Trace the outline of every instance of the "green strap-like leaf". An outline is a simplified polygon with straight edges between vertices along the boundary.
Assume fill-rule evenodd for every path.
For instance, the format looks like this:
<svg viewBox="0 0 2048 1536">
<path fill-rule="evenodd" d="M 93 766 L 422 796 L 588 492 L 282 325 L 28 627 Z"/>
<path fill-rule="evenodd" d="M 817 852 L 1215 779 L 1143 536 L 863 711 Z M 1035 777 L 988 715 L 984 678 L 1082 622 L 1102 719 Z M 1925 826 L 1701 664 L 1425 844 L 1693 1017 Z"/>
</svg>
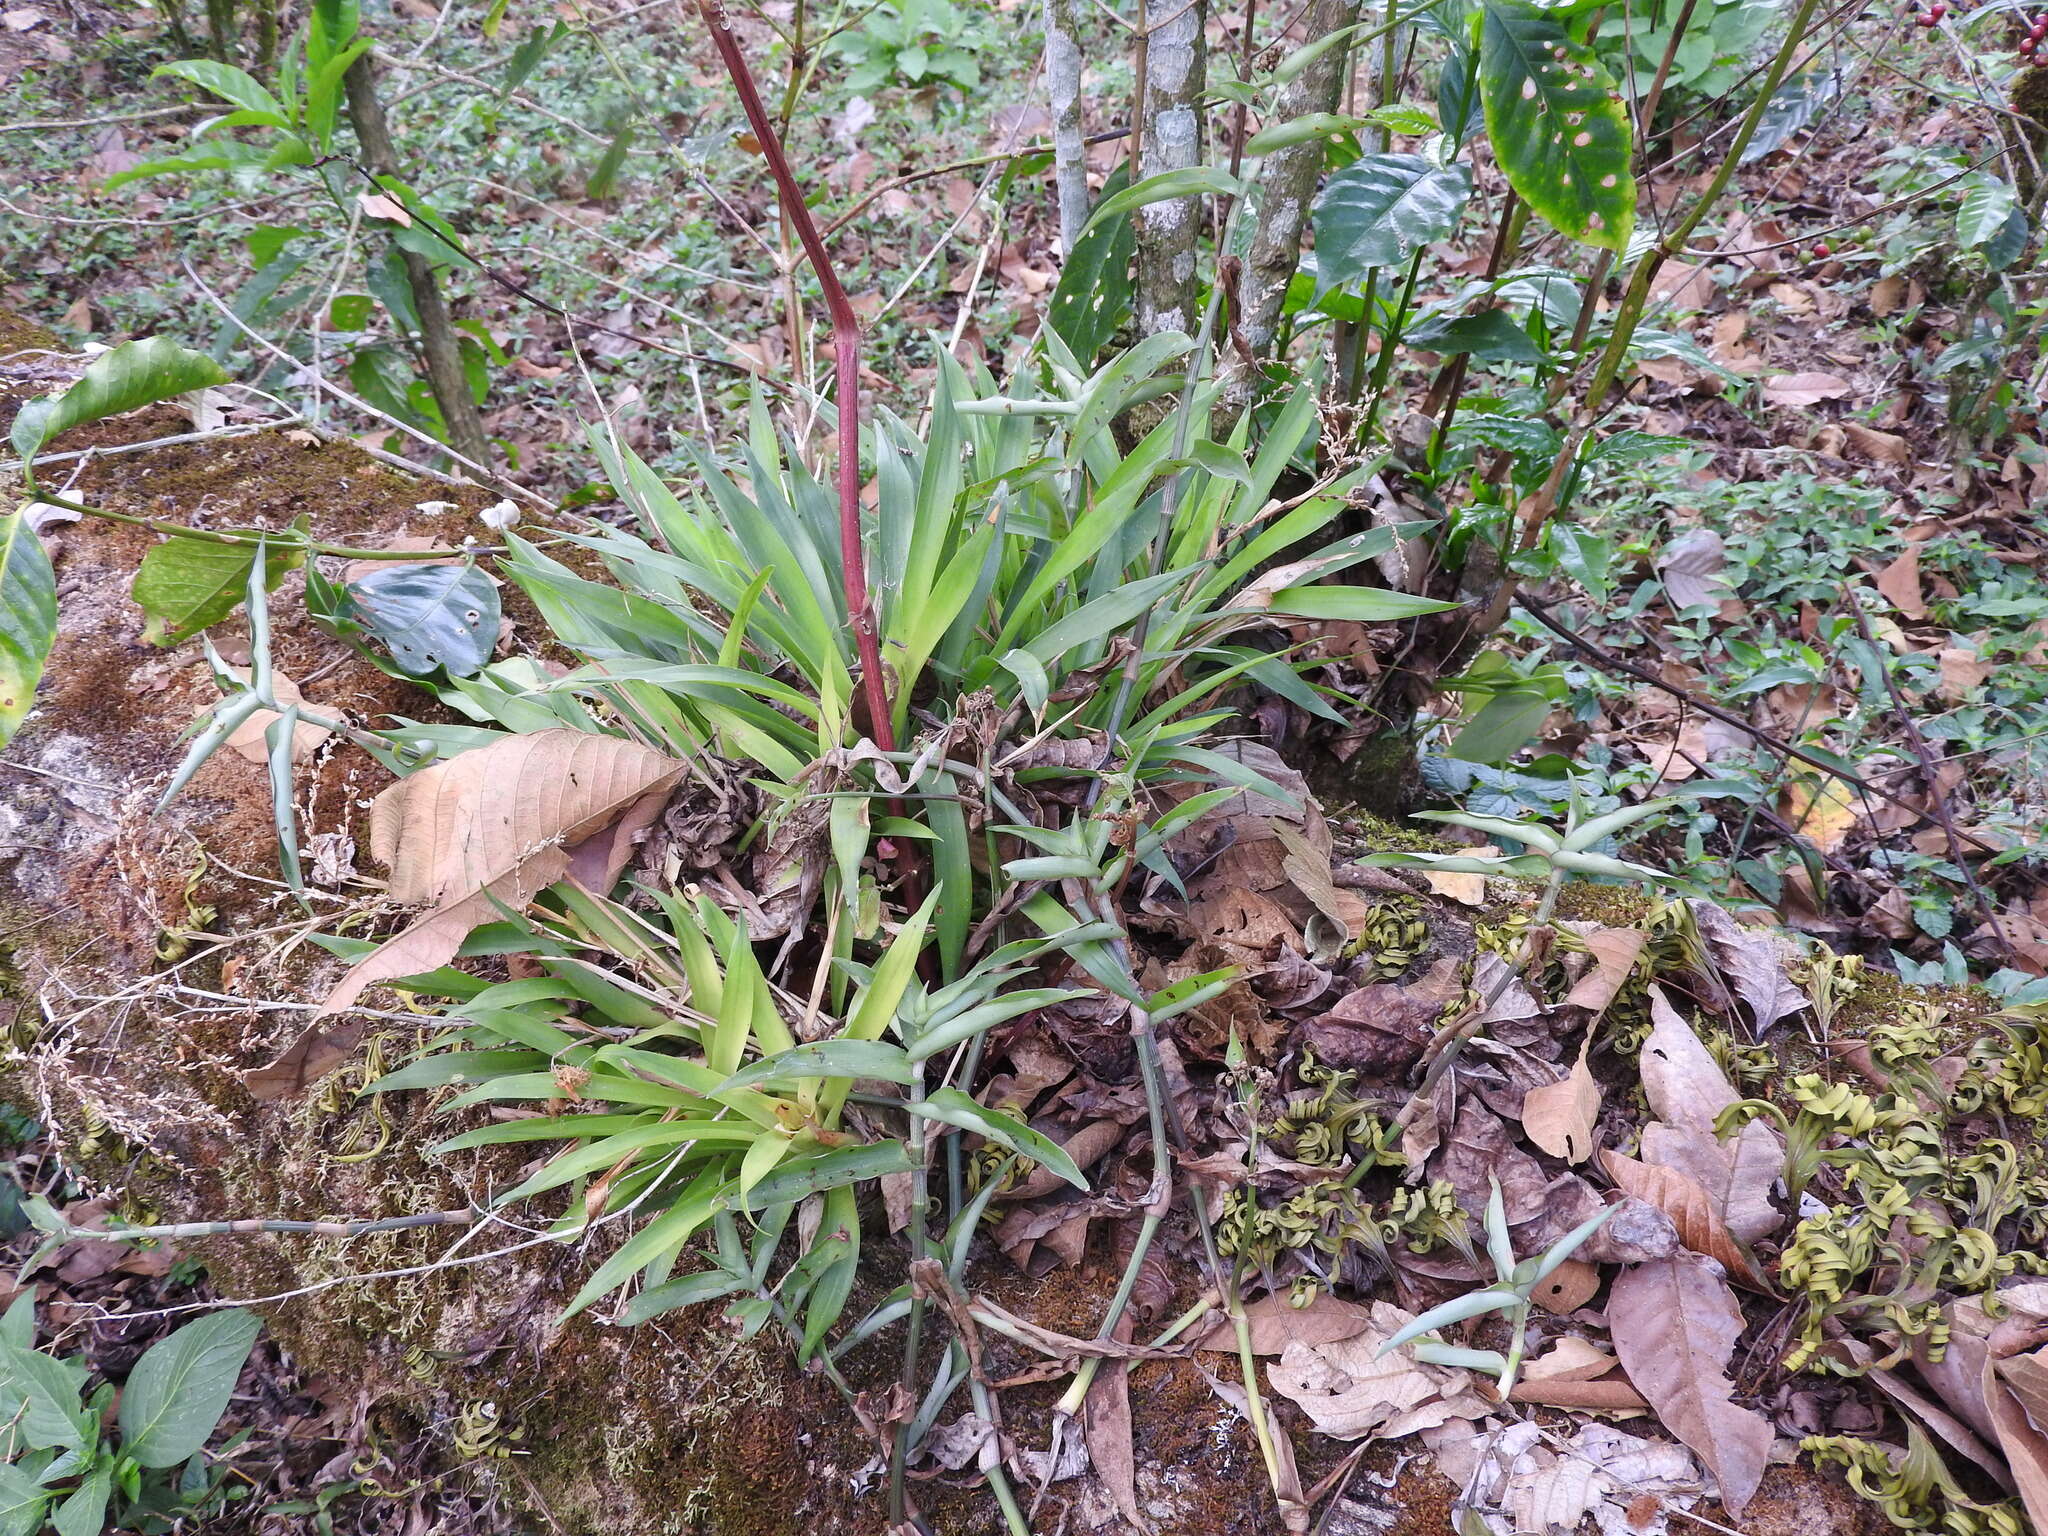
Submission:
<svg viewBox="0 0 2048 1536">
<path fill-rule="evenodd" d="M 1625 249 L 1634 223 L 1636 190 L 1631 171 L 1632 146 L 1629 120 L 1613 82 L 1592 51 L 1577 44 L 1554 13 L 1516 0 L 1482 0 L 1479 23 L 1480 91 L 1493 151 L 1514 190 L 1549 223 L 1575 240 L 1619 252 Z"/>
<path fill-rule="evenodd" d="M 1318 282 L 1326 290 L 1360 281 L 1369 269 L 1405 262 L 1416 249 L 1452 233 L 1472 191 L 1470 172 L 1465 166 L 1440 167 L 1420 154 L 1373 154 L 1359 157 L 1332 177 L 1314 213 Z"/>
<path fill-rule="evenodd" d="M 5 745 L 27 713 L 55 636 L 57 607 L 52 566 L 24 511 L 0 517 L 0 747 Z"/>
</svg>

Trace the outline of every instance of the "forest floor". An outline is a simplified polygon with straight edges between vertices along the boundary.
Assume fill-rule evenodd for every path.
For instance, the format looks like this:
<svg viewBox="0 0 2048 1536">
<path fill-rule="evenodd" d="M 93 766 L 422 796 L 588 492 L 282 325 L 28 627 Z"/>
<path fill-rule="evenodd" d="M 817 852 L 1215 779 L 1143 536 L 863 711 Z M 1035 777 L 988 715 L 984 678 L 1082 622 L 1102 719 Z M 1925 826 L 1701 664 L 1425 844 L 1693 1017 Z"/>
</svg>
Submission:
<svg viewBox="0 0 2048 1536">
<path fill-rule="evenodd" d="M 1423 730 L 1420 779 L 1392 806 L 1341 736 L 1277 733 L 1309 815 L 1235 806 L 1229 846 L 1157 936 L 1162 980 L 1241 963 L 1246 979 L 1173 1031 L 1201 1157 L 1258 1161 L 1269 1221 L 1218 1178 L 1213 1213 L 1277 1294 L 1331 1271 L 1376 1284 L 1379 1303 L 1261 1304 L 1253 1330 L 1303 1491 L 1331 1478 L 1319 1530 L 1435 1536 L 1463 1509 L 1495 1532 L 1593 1520 L 1603 1532 L 1873 1533 L 1888 1528 L 1874 1490 L 1914 1517 L 2048 1498 L 2048 1437 L 2000 1392 L 2040 1391 L 2048 1289 L 2011 1262 L 1985 1280 L 1935 1243 L 1913 1287 L 1868 1265 L 1838 1311 L 1784 1267 L 1787 1252 L 1847 1241 L 1769 1190 L 1692 1218 L 1666 1185 L 1747 1177 L 1699 1148 L 1719 1111 L 1810 1072 L 1907 1108 L 1900 1135 L 1940 1162 L 1940 1220 L 1990 1230 L 2001 1254 L 2042 1255 L 2041 1072 L 1976 1050 L 2048 999 L 2048 545 L 2038 401 L 2009 393 L 1957 409 L 1967 368 L 1937 368 L 1972 295 L 1945 251 L 1953 207 L 1940 193 L 1883 212 L 1972 153 L 1975 119 L 1879 72 L 1742 173 L 1741 211 L 1664 280 L 1671 355 L 1644 368 L 1627 407 L 1639 430 L 1675 441 L 1583 494 L 1562 635 L 1526 611 L 1509 628 L 1519 654 L 1559 665 L 1564 684 L 1535 754 L 1506 769 L 1445 756 L 1457 706 Z M 64 1195 L 71 1220 L 401 1213 L 482 1198 L 506 1167 L 426 1159 L 427 1109 L 361 1107 L 369 1065 L 309 1101 L 263 1102 L 240 1075 L 290 1042 L 333 961 L 265 938 L 288 924 L 262 764 L 222 752 L 170 814 L 148 813 L 213 685 L 197 651 L 148 647 L 125 587 L 148 533 L 70 523 L 52 528 L 64 637 L 33 721 L 0 764 L 0 976 L 14 1188 Z M 350 1284 L 347 1274 L 435 1265 L 447 1236 L 412 1232 L 359 1243 L 66 1244 L 19 1278 L 97 1369 L 118 1375 L 183 1304 L 283 1294 L 231 1413 L 240 1501 L 208 1531 L 405 1533 L 882 1530 L 872 1446 L 776 1345 L 733 1338 L 711 1306 L 645 1330 L 541 1326 L 586 1260 L 557 1252 Z M 733 431 L 753 380 L 794 367 L 779 287 L 740 229 L 771 226 L 771 194 L 705 118 L 709 70 L 664 27 L 609 33 L 628 66 L 651 59 L 678 85 L 669 131 L 704 148 L 653 228 L 643 204 L 587 194 L 609 136 L 528 112 L 515 136 L 490 113 L 448 112 L 426 159 L 466 166 L 465 217 L 523 283 L 603 325 L 580 360 L 658 467 L 682 435 Z M 1022 70 L 975 94 L 893 92 L 878 114 L 840 96 L 804 130 L 837 208 L 884 405 L 914 411 L 943 344 L 999 364 L 1035 329 L 1057 268 L 1042 187 L 975 167 L 892 189 L 892 180 L 1043 133 Z M 228 295 L 251 278 L 210 191 L 163 181 L 112 199 L 97 184 L 170 139 L 171 114 L 7 136 L 0 325 L 0 419 L 58 378 L 79 343 L 164 332 L 204 346 L 221 324 L 194 284 Z M 1585 886 L 1564 903 L 1558 949 L 1489 1014 L 1502 1048 L 1399 1139 L 1423 1186 L 1385 1170 L 1338 1192 L 1316 1150 L 1367 1113 L 1392 1120 L 1451 971 L 1500 964 L 1535 898 L 1523 885 L 1362 870 L 1362 853 L 1437 845 L 1374 814 L 1429 802 L 1557 819 L 1578 786 L 1609 805 L 1674 786 L 1726 782 L 1730 799 L 1664 823 L 1632 854 L 1681 873 L 1663 902 Z M 1111 1021 L 1076 1011 L 1005 1040 L 1006 1091 L 1058 1140 L 1105 1127 L 1090 1196 L 1047 1192 L 1006 1204 L 972 1291 L 1067 1343 L 1093 1335 L 1149 1179 L 1129 1058 Z M 1232 1339 L 1203 1333 L 1110 1368 L 1073 1465 L 1049 1464 L 1043 1528 L 1279 1529 Z M 71 493 L 117 511 L 380 540 L 475 535 L 491 494 L 412 479 L 365 456 L 329 423 L 85 460 Z M 1423 1242 L 1444 1208 L 1481 1211 L 1498 1179 L 1519 1254 L 1546 1247 L 1583 1215 L 1594 1172 L 1632 1197 L 1544 1297 L 1524 1395 L 1504 1418 L 1468 1372 L 1422 1365 L 1381 1384 L 1368 1360 L 1395 1303 L 1415 1312 L 1490 1278 L 1486 1257 Z M 158 31 L 106 6 L 40 2 L 7 12 L 0 71 L 13 118 L 64 123 L 167 105 Z M 520 480 L 561 496 L 588 483 L 579 359 L 552 318 L 488 286 L 464 302 L 498 349 L 487 419 Z M 273 644 L 310 699 L 416 718 L 435 708 L 304 621 L 282 621 Z M 385 778 L 364 752 L 335 747 L 307 787 L 306 831 L 367 849 L 366 803 Z M 1043 1452 L 1061 1357 L 1002 1337 L 989 1346 L 1009 1437 Z M 1864 1466 L 1858 1492 L 1797 1448 L 1815 1438 L 1924 1442 L 1945 1446 L 1945 1484 L 1913 1486 Z M 937 1530 L 997 1530 L 970 1424 L 917 1486 Z M 1138 1297 L 1138 1325 L 1155 1333 L 1201 1296 L 1200 1252 L 1183 1230 Z M 1724 1343 L 1687 1411 L 1652 1385 L 1654 1357 L 1702 1347 L 1669 1331 L 1689 1306 Z M 1814 1179 L 1826 1202 L 1884 1196 L 1840 1120 L 1794 1110 L 1841 1160 Z M 561 55 L 510 99 L 601 123 L 606 103 L 560 95 L 594 60 Z M 1902 1369 L 1867 1376 L 1837 1318 L 1890 1307 Z M 187 418 L 165 406 L 66 439 L 102 449 L 184 433 Z M 1700 706 L 1851 767 L 1872 790 L 1854 795 Z M 1245 1093 L 1293 1094 L 1282 1141 L 1248 1150 Z M 1784 1358 L 1825 1310 L 1841 1374 L 1792 1372 Z M 1972 1206 L 1992 1143 L 2012 1151 L 2004 1205 Z M 1288 1077 L 1219 1073 L 1232 1033 Z M 1705 1246 L 1737 1281 L 1702 1294 L 1683 1254 Z M 258 189 L 244 230 L 314 215 Z M 512 606 L 506 649 L 540 651 L 538 617 Z M 373 1042 L 396 1058 L 419 1032 L 395 1012 Z M 1355 941 L 1333 952 L 1314 937 L 1334 903 Z M 355 898 L 347 869 L 316 898 L 338 916 Z M 855 1378 L 881 1392 L 894 1365 L 874 1351 Z M 373 377 L 378 337 L 339 343 Z M 14 1218 L 9 1256 L 26 1260 L 39 1240 Z M 1946 1328 L 1954 1367 L 1916 1341 Z M 1340 1256 L 1376 1230 L 1377 1264 Z M 1751 1491 L 1732 1517 L 1711 1489 Z"/>
</svg>

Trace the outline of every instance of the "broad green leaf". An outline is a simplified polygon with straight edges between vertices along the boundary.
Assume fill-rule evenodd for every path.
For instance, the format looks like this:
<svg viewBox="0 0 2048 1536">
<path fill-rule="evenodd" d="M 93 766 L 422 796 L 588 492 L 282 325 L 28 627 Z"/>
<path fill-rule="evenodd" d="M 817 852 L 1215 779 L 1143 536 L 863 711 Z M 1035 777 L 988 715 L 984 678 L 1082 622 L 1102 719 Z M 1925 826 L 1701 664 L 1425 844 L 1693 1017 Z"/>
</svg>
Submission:
<svg viewBox="0 0 2048 1536">
<path fill-rule="evenodd" d="M 37 1350 L 6 1343 L 0 1346 L 0 1395 L 4 1395 L 7 1419 L 18 1418 L 17 1429 L 28 1446 L 81 1451 L 87 1443 L 81 1423 L 80 1383 L 58 1359 Z"/>
<path fill-rule="evenodd" d="M 1573 239 L 1618 252 L 1625 250 L 1634 224 L 1636 198 L 1629 119 L 1609 74 L 1592 51 L 1576 43 L 1556 14 L 1518 0 L 1481 0 L 1479 27 L 1479 82 L 1487 130 L 1496 157 L 1514 190 L 1550 224 Z"/>
<path fill-rule="evenodd" d="M 238 1309 L 205 1315 L 151 1346 L 136 1364 L 123 1391 L 119 1411 L 123 1451 L 145 1467 L 173 1467 L 202 1449 L 225 1411 L 243 1365 L 253 1347 L 263 1322 L 256 1313 Z"/>
<path fill-rule="evenodd" d="M 1105 198 L 1095 209 L 1086 228 L 1090 230 L 1134 209 L 1163 201 L 1208 194 L 1235 195 L 1243 191 L 1243 182 L 1217 167 L 1198 166 L 1163 172 L 1135 183 L 1113 197 Z"/>
<path fill-rule="evenodd" d="M 502 609 L 496 588 L 488 576 L 476 567 L 398 563 L 349 582 L 347 590 L 363 622 L 386 644 L 400 668 L 418 677 L 443 666 L 454 677 L 471 676 L 488 664 L 498 639 Z"/>
<path fill-rule="evenodd" d="M 903 1048 L 883 1041 L 835 1038 L 797 1046 L 764 1059 L 732 1075 L 724 1085 L 724 1089 L 778 1085 L 798 1080 L 825 1077 L 880 1080 L 902 1084 L 913 1083 L 916 1075 Z"/>
<path fill-rule="evenodd" d="M 164 337 L 122 343 L 96 358 L 81 377 L 60 395 L 24 405 L 12 428 L 10 442 L 20 456 L 30 460 L 47 443 L 69 428 L 136 409 L 192 391 L 225 382 L 228 376 L 209 355 L 181 347 Z"/>
<path fill-rule="evenodd" d="M 0 747 L 5 745 L 28 712 L 56 633 L 57 605 L 52 566 L 37 534 L 29 525 L 25 510 L 0 518 Z"/>
<path fill-rule="evenodd" d="M 144 641 L 161 646 L 174 646 L 227 617 L 244 596 L 258 546 L 254 543 L 223 544 L 186 537 L 173 537 L 146 552 L 131 589 L 133 598 L 145 611 Z M 266 588 L 274 591 L 287 572 L 305 563 L 305 548 L 301 543 L 266 543 Z M 259 535 L 253 530 L 228 530 L 253 541 Z"/>
<path fill-rule="evenodd" d="M 987 1108 L 959 1089 L 945 1088 L 904 1106 L 908 1113 L 971 1131 L 997 1144 L 1031 1158 L 1083 1192 L 1088 1188 L 1086 1179 L 1063 1148 L 1004 1112 Z"/>
<path fill-rule="evenodd" d="M 1318 283 L 1323 290 L 1359 282 L 1370 269 L 1405 262 L 1414 251 L 1453 232 L 1471 193 L 1471 174 L 1465 166 L 1441 167 L 1423 156 L 1408 154 L 1366 154 L 1332 176 L 1314 212 Z"/>
<path fill-rule="evenodd" d="M 95 1465 L 82 1483 L 50 1513 L 50 1526 L 57 1536 L 100 1536 L 105 1527 L 107 1507 L 112 1494 L 113 1464 L 109 1461 L 101 1461 Z"/>
<path fill-rule="evenodd" d="M 1971 250 L 1984 245 L 1998 234 L 2017 205 L 2016 193 L 2009 183 L 1991 176 L 1976 176 L 1967 186 L 1956 218 L 1956 237 L 1962 249 Z"/>
<path fill-rule="evenodd" d="M 288 116 L 284 105 L 267 89 L 246 72 L 234 66 L 213 60 L 191 59 L 164 64 L 155 70 L 152 77 L 168 75 L 184 79 L 241 108 L 281 117 Z"/>
<path fill-rule="evenodd" d="M 747 1287 L 747 1279 L 722 1269 L 715 1269 L 672 1280 L 641 1293 L 626 1303 L 618 1319 L 622 1325 L 635 1326 L 670 1311 L 726 1297 Z"/>
<path fill-rule="evenodd" d="M 33 1536 L 43 1529 L 48 1493 L 13 1465 L 0 1461 L 0 1536 Z"/>
<path fill-rule="evenodd" d="M 1244 154 L 1260 156 L 1312 139 L 1334 140 L 1369 125 L 1368 119 L 1323 112 L 1314 112 L 1266 127 L 1245 142 Z"/>
</svg>

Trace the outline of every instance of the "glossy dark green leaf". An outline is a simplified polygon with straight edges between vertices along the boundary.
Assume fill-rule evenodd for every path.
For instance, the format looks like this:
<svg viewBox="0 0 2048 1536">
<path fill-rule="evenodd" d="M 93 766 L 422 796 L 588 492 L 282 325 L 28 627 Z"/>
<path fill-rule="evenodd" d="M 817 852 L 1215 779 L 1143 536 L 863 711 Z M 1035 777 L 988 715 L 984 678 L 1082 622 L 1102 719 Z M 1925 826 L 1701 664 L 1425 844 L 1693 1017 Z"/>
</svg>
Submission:
<svg viewBox="0 0 2048 1536">
<path fill-rule="evenodd" d="M 1065 260 L 1048 309 L 1048 322 L 1084 368 L 1091 367 L 1097 354 L 1106 346 L 1129 314 L 1134 291 L 1130 271 L 1136 238 L 1128 212 L 1088 225 Z M 1105 198 L 1118 195 L 1130 184 L 1127 164 L 1114 171 L 1102 189 Z"/>
<path fill-rule="evenodd" d="M 1415 326 L 1404 341 L 1417 349 L 1448 355 L 1469 354 L 1480 361 L 1533 366 L 1542 366 L 1547 355 L 1537 346 L 1525 328 L 1503 309 L 1487 309 L 1471 315 L 1438 319 Z"/>
<path fill-rule="evenodd" d="M 361 577 L 346 587 L 361 620 L 389 648 L 399 667 L 416 676 L 444 666 L 452 676 L 471 676 L 488 663 L 496 645 L 501 617 L 498 591 L 485 573 L 473 566 L 396 564 Z"/>
<path fill-rule="evenodd" d="M 1418 248 L 1452 233 L 1471 193 L 1471 174 L 1465 166 L 1441 167 L 1419 154 L 1373 154 L 1360 157 L 1331 177 L 1314 213 L 1318 275 L 1324 289 L 1354 284 L 1373 268 L 1403 263 Z"/>
<path fill-rule="evenodd" d="M 1611 78 L 1592 51 L 1575 42 L 1556 13 L 1516 0 L 1481 0 L 1479 82 L 1488 134 L 1496 157 L 1514 189 L 1545 221 L 1575 240 L 1619 252 L 1625 249 L 1634 224 L 1636 189 L 1631 170 L 1630 122 Z"/>
</svg>

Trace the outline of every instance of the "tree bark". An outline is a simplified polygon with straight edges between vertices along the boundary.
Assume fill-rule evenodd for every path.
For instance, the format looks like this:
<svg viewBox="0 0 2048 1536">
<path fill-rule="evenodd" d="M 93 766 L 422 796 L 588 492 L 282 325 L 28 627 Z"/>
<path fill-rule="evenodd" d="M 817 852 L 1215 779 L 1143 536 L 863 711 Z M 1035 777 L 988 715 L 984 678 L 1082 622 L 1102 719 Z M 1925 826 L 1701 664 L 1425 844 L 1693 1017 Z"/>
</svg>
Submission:
<svg viewBox="0 0 2048 1536">
<path fill-rule="evenodd" d="M 1258 174 L 1258 216 L 1241 283 L 1240 330 L 1255 359 L 1263 360 L 1272 348 L 1284 297 L 1298 265 L 1301 241 L 1325 155 L 1325 145 L 1318 139 L 1283 147 L 1264 158 Z M 1285 122 L 1306 114 L 1335 112 L 1346 74 L 1348 47 L 1340 43 L 1327 50 L 1281 89 L 1273 121 Z M 1307 21 L 1304 46 L 1356 23 L 1362 0 L 1313 0 Z M 1232 348 L 1226 352 L 1224 406 L 1239 410 L 1251 399 L 1257 384 L 1255 363 Z"/>
<path fill-rule="evenodd" d="M 458 339 L 429 259 L 400 245 L 400 253 L 421 327 L 420 344 L 429 386 L 447 429 L 449 445 L 458 453 L 488 471 L 494 459 L 461 358 Z M 366 169 L 376 175 L 399 175 L 397 161 L 385 114 L 378 98 L 371 55 L 365 53 L 351 65 L 345 77 L 346 104 Z"/>
<path fill-rule="evenodd" d="M 1078 35 L 1077 0 L 1043 0 L 1047 76 L 1052 116 L 1056 183 L 1063 254 L 1071 253 L 1089 214 L 1089 206 L 1081 92 L 1083 61 Z"/>
<path fill-rule="evenodd" d="M 1152 29 L 1146 43 L 1146 86 L 1139 114 L 1142 137 L 1139 165 L 1141 179 L 1201 163 L 1200 99 L 1205 83 L 1205 0 L 1159 0 L 1168 15 Z M 1138 262 L 1137 316 L 1140 335 L 1176 330 L 1192 334 L 1196 328 L 1197 248 L 1202 208 L 1200 197 L 1153 202 L 1134 213 Z"/>
</svg>

